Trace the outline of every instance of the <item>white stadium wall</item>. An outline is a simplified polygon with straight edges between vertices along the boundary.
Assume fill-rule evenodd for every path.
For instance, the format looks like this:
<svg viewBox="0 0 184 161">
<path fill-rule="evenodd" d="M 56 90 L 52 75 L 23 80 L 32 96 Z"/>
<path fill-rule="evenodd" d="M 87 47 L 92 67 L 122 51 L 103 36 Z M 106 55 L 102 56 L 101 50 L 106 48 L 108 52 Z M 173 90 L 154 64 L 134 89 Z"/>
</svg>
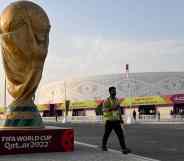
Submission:
<svg viewBox="0 0 184 161">
<path fill-rule="evenodd" d="M 117 95 L 120 97 L 127 97 L 130 95 L 131 97 L 138 96 L 146 96 L 167 95 L 171 95 L 180 93 L 184 93 L 184 72 L 163 72 L 153 73 L 130 73 L 128 79 L 124 78 L 124 74 L 116 74 L 108 75 L 96 76 L 85 78 L 68 80 L 64 82 L 65 81 L 56 82 L 44 85 L 39 88 L 37 92 L 37 99 L 36 99 L 38 103 L 48 103 L 52 102 L 56 103 L 64 101 L 66 95 L 66 99 L 75 101 L 82 100 L 89 100 L 102 99 L 106 98 L 109 94 L 108 93 L 108 86 L 115 86 L 117 89 Z M 66 93 L 65 92 L 66 89 Z"/>
</svg>

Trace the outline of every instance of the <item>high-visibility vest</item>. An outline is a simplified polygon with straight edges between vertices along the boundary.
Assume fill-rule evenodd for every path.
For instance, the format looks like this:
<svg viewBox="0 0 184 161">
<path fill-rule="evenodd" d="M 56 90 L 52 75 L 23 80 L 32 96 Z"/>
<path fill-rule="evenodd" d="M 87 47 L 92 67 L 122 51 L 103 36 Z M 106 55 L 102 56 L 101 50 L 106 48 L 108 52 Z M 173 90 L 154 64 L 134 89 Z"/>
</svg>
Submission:
<svg viewBox="0 0 184 161">
<path fill-rule="evenodd" d="M 103 113 L 103 115 L 105 121 L 110 120 L 120 120 L 120 116 L 121 114 L 119 109 L 115 110 L 105 111 Z M 103 104 L 103 108 L 104 110 L 106 109 L 110 109 L 114 106 L 112 105 L 119 105 L 119 102 L 117 98 L 113 99 L 109 97 L 108 97 L 106 101 L 105 100 Z"/>
</svg>

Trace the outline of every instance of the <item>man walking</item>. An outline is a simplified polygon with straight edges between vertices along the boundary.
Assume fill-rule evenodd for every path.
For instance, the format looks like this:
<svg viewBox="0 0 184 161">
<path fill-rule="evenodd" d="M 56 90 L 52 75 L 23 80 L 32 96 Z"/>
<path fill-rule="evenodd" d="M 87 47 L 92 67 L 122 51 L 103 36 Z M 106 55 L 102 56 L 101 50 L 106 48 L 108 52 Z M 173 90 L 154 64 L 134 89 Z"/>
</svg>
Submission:
<svg viewBox="0 0 184 161">
<path fill-rule="evenodd" d="M 105 131 L 102 142 L 102 149 L 103 151 L 107 151 L 107 148 L 106 143 L 107 145 L 108 137 L 113 129 L 118 137 L 120 145 L 122 149 L 122 153 L 127 154 L 131 152 L 130 149 L 127 148 L 126 145 L 122 128 L 121 127 L 121 123 L 123 123 L 123 120 L 121 116 L 121 111 L 119 102 L 117 98 L 116 97 L 116 88 L 112 86 L 112 87 L 109 88 L 110 97 L 106 98 L 108 99 L 104 101 L 103 106 L 103 112 L 105 123 Z"/>
</svg>

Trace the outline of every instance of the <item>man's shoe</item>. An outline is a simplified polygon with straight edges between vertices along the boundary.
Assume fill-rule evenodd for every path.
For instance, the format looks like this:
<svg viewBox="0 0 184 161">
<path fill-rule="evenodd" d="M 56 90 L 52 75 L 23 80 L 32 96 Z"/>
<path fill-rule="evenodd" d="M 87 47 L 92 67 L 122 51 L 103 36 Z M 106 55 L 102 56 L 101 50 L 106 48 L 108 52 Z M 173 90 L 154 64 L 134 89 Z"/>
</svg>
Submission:
<svg viewBox="0 0 184 161">
<path fill-rule="evenodd" d="M 108 151 L 107 147 L 106 146 L 102 146 L 102 151 Z"/>
<path fill-rule="evenodd" d="M 131 150 L 128 148 L 124 148 L 126 149 L 122 149 L 122 153 L 125 154 L 131 153 Z"/>
</svg>

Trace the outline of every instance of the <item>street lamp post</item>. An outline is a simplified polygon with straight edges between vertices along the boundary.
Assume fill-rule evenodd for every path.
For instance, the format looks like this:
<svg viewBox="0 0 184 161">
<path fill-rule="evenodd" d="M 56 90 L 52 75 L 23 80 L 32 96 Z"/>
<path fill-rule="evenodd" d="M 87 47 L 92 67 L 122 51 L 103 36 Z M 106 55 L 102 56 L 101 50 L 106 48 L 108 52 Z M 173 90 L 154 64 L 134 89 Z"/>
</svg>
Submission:
<svg viewBox="0 0 184 161">
<path fill-rule="evenodd" d="M 64 114 L 63 123 L 66 123 L 67 121 L 67 108 L 66 105 L 67 107 L 66 102 L 67 98 L 66 93 L 66 84 L 64 80 L 64 106 L 65 110 Z"/>
<path fill-rule="evenodd" d="M 129 105 L 130 110 L 132 106 L 131 95 L 131 89 L 129 75 L 129 64 L 126 64 L 125 68 L 126 70 L 126 77 L 128 81 L 128 91 Z M 129 112 L 127 119 L 127 124 L 131 124 L 131 112 Z"/>
<path fill-rule="evenodd" d="M 57 109 L 56 108 L 58 107 L 56 107 L 54 99 L 55 95 L 55 91 L 53 90 L 51 93 L 51 98 L 52 96 L 51 100 L 53 100 L 51 102 L 53 106 L 53 109 L 54 111 L 53 110 L 55 117 L 57 123 Z"/>
</svg>

